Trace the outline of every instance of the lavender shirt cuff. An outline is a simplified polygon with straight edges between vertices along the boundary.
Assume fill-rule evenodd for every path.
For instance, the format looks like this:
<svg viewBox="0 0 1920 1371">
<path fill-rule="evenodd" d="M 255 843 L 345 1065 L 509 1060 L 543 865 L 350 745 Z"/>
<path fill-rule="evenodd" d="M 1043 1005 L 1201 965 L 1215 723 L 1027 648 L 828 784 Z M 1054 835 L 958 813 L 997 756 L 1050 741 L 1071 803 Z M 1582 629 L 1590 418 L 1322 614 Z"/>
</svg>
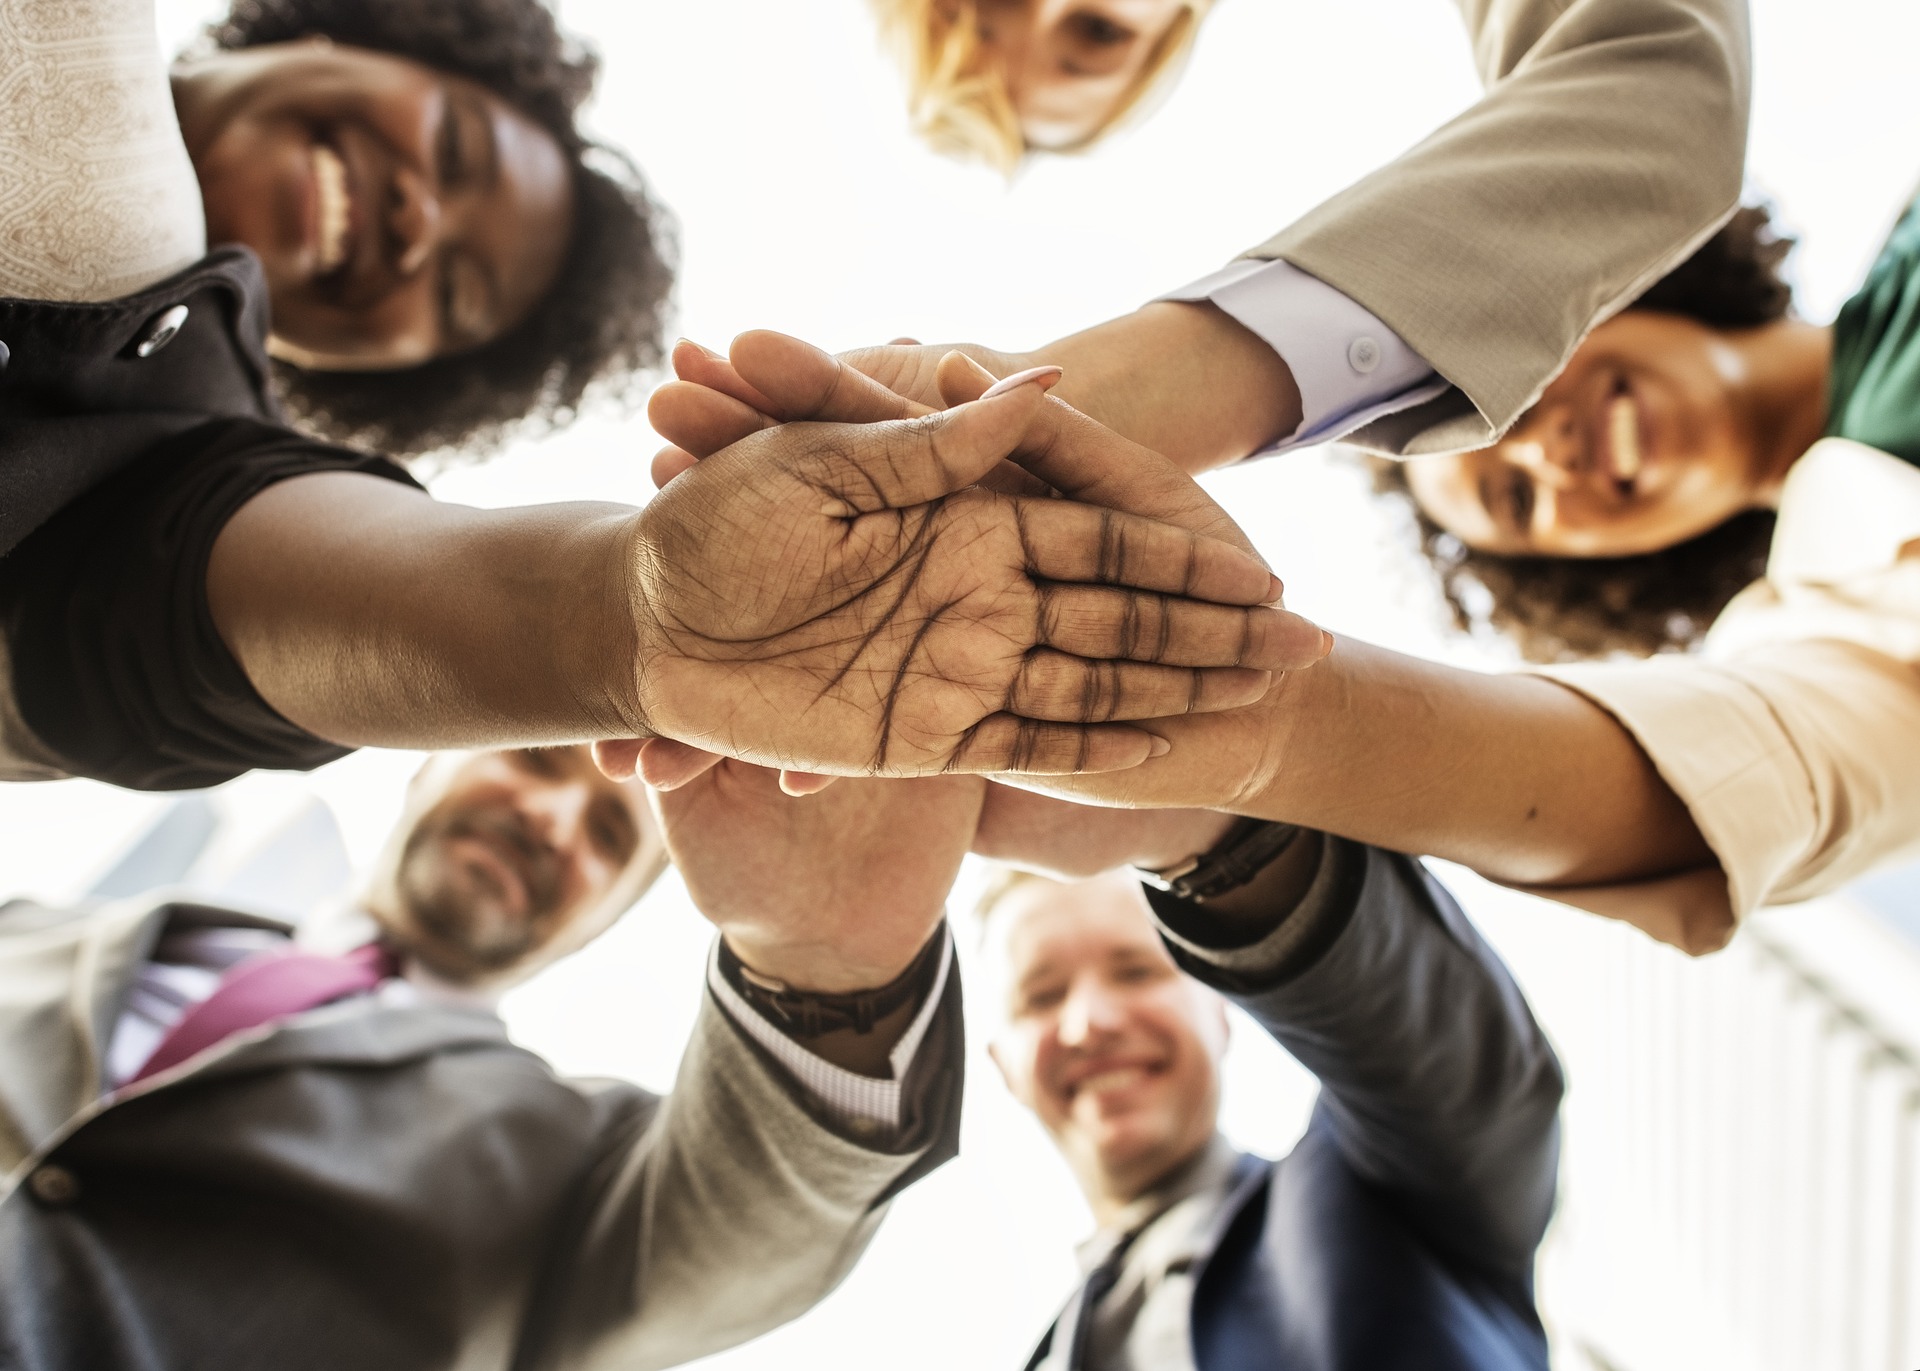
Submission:
<svg viewBox="0 0 1920 1371">
<path fill-rule="evenodd" d="M 1267 455 L 1338 439 L 1383 416 L 1421 404 L 1447 391 L 1448 383 L 1390 327 L 1347 296 L 1287 262 L 1243 259 L 1158 299 L 1173 302 L 1211 302 L 1262 339 L 1288 364 L 1300 393 L 1303 417 L 1299 427 L 1253 455 Z"/>
</svg>

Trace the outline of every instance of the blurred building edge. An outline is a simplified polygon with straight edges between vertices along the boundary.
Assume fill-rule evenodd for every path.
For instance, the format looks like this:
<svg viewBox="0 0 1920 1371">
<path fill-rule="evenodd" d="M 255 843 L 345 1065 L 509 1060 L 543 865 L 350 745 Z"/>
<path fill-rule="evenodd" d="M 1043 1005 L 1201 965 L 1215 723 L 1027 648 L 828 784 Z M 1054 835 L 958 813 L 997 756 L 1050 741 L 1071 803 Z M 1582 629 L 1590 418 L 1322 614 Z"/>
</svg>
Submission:
<svg viewBox="0 0 1920 1371">
<path fill-rule="evenodd" d="M 310 796 L 288 819 L 262 839 L 224 863 L 212 859 L 221 845 L 216 841 L 228 823 L 209 794 L 195 793 L 176 799 L 91 886 L 88 899 L 119 899 L 166 887 L 212 903 L 280 918 L 296 925 L 345 896 L 352 886 L 352 867 L 338 823 L 324 800 Z"/>
<path fill-rule="evenodd" d="M 1920 1364 L 1920 940 L 1920 869 L 1893 873 L 1837 898 L 1761 913 L 1725 953 L 1695 963 L 1619 930 L 1587 928 L 1527 982 L 1535 995 L 1559 998 L 1551 1016 L 1571 1077 L 1561 1219 L 1542 1262 L 1542 1292 L 1567 1371 L 1650 1371 L 1728 1367 L 1751 1371 L 1911 1371 Z"/>
<path fill-rule="evenodd" d="M 220 824 L 212 801 L 203 793 L 192 793 L 174 800 L 140 836 L 101 874 L 85 894 L 89 900 L 107 900 L 128 897 L 165 886 L 182 883 L 207 848 Z"/>
</svg>

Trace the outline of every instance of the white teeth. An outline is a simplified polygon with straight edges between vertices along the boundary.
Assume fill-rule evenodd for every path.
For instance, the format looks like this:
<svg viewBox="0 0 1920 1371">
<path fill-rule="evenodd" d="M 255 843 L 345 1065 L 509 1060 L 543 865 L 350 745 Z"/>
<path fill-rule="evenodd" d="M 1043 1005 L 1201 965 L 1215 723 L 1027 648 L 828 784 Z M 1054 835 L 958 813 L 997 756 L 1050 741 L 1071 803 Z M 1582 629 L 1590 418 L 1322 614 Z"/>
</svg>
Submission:
<svg viewBox="0 0 1920 1371">
<path fill-rule="evenodd" d="M 1610 402 L 1607 416 L 1612 473 L 1617 480 L 1631 481 L 1640 473 L 1643 463 L 1640 441 L 1637 406 L 1631 395 L 1623 395 Z"/>
<path fill-rule="evenodd" d="M 317 265 L 321 275 L 333 271 L 345 261 L 350 220 L 350 204 L 343 161 L 331 148 L 317 143 L 311 154 L 318 201 L 318 226 Z"/>
<path fill-rule="evenodd" d="M 1122 1088 L 1132 1085 L 1144 1074 L 1139 1068 L 1125 1067 L 1098 1072 L 1083 1079 L 1078 1087 L 1080 1091 L 1097 1093 L 1102 1091 Z"/>
</svg>

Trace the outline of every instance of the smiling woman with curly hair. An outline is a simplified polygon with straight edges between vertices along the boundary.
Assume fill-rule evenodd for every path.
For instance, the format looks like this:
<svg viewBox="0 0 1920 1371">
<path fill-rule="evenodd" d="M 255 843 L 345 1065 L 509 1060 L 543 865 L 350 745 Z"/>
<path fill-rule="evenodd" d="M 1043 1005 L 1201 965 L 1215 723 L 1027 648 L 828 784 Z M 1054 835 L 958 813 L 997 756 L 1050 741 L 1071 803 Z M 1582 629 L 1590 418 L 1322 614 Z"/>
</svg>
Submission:
<svg viewBox="0 0 1920 1371">
<path fill-rule="evenodd" d="M 223 127 L 188 129 L 215 239 L 229 235 L 260 253 L 274 297 L 276 380 L 296 420 L 322 435 L 401 455 L 448 449 L 486 452 L 517 428 L 564 425 L 592 392 L 624 397 L 640 374 L 657 365 L 673 271 L 668 223 L 626 154 L 590 140 L 577 126 L 578 111 L 593 89 L 599 65 L 594 53 L 561 32 L 539 0 L 244 0 L 208 31 L 212 49 L 184 61 L 174 78 L 185 121 L 203 107 L 196 92 L 220 81 L 234 58 L 271 52 L 290 54 L 265 65 L 254 109 L 229 107 Z M 544 247 L 558 250 L 539 291 L 519 290 L 517 312 L 441 332 L 436 344 L 402 351 L 373 316 L 390 306 L 377 292 L 400 281 L 356 281 L 352 273 L 375 274 L 355 253 L 340 281 L 315 280 L 311 262 L 286 262 L 286 240 L 264 224 L 283 175 L 307 170 L 297 152 L 275 160 L 267 137 L 244 137 L 248 120 L 324 147 L 329 129 L 354 117 L 336 103 L 378 98 L 377 87 L 335 91 L 329 84 L 356 79 L 335 69 L 344 48 L 396 58 L 492 98 L 548 143 L 566 167 L 566 223 L 543 226 Z M 353 346 L 308 348 L 299 343 L 304 315 L 324 306 L 357 312 L 365 323 Z M 456 264 L 433 287 L 455 301 L 467 284 Z M 443 154 L 472 122 L 449 120 L 435 152 Z M 340 136 L 343 171 L 353 171 L 351 134 Z M 287 91 L 288 80 L 310 82 L 307 104 Z"/>
</svg>

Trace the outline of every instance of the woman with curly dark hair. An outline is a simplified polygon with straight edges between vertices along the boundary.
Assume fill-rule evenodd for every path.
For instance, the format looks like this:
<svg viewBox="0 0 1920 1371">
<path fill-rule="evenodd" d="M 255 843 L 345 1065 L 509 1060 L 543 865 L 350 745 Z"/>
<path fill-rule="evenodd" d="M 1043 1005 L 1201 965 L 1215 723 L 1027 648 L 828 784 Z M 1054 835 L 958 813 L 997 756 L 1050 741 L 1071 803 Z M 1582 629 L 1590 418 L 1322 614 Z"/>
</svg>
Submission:
<svg viewBox="0 0 1920 1371">
<path fill-rule="evenodd" d="M 487 450 L 515 425 L 565 423 L 593 388 L 622 392 L 657 362 L 673 274 L 666 221 L 625 154 L 589 140 L 576 121 L 598 73 L 597 57 L 561 32 L 540 0 L 243 0 L 209 32 L 209 44 L 173 67 L 172 91 L 205 203 L 209 242 L 240 242 L 260 256 L 268 285 L 275 375 L 297 421 L 325 436 L 404 456 L 437 449 Z"/>
<path fill-rule="evenodd" d="M 1483 621 L 1515 638 L 1525 656 L 1542 661 L 1687 648 L 1699 639 L 1734 595 L 1762 574 L 1786 475 L 1824 432 L 1884 441 L 1886 435 L 1845 404 L 1830 414 L 1835 328 L 1812 325 L 1790 314 L 1791 292 L 1780 271 L 1793 243 L 1775 232 L 1767 209 L 1751 205 L 1627 310 L 1598 327 L 1537 401 L 1499 443 L 1476 452 L 1374 464 L 1376 483 L 1411 500 L 1426 550 L 1461 628 Z M 1920 432 L 1894 438 L 1896 454 L 1920 461 Z"/>
<path fill-rule="evenodd" d="M 80 775 L 148 789 L 212 785 L 251 767 L 310 768 L 360 745 L 437 747 L 675 736 L 816 770 L 933 772 L 956 765 L 1085 765 L 1152 741 L 1136 729 L 1060 729 L 1060 722 L 1138 717 L 1159 675 L 1132 675 L 1133 704 L 1047 687 L 940 711 L 947 680 L 904 701 L 830 683 L 904 679 L 806 659 L 875 639 L 854 626 L 878 599 L 848 589 L 887 574 L 883 556 L 840 568 L 847 545 L 820 492 L 890 459 L 884 439 L 849 435 L 826 474 L 803 434 L 767 434 L 746 466 L 696 474 L 644 509 L 584 504 L 478 511 L 432 501 L 391 457 L 445 448 L 485 449 L 512 423 L 563 423 L 596 388 L 618 389 L 656 358 L 670 276 L 662 218 L 624 158 L 590 142 L 575 123 L 596 66 L 537 0 L 241 0 L 202 49 L 168 71 L 157 53 L 152 0 L 0 4 L 0 480 L 0 780 Z M 995 538 L 949 535 L 915 543 L 928 582 L 1032 587 L 1030 568 L 994 552 Z M 1038 393 L 991 399 L 961 426 L 1005 455 Z M 1010 678 L 1025 662 L 983 638 L 949 655 L 960 679 Z M 1059 507 L 1050 555 L 1099 542 L 1104 511 Z M 1280 622 L 1260 601 L 1269 577 L 1249 556 L 1223 548 L 1252 619 Z M 1185 666 L 1251 666 L 1215 612 L 1212 645 Z M 1097 579 L 1159 584 L 1163 571 L 1101 563 Z M 906 510 L 971 483 L 940 488 L 887 486 Z M 934 626 L 935 608 L 895 605 L 888 624 Z M 944 738 L 944 756 L 906 756 L 888 742 Z M 1012 506 L 974 512 L 1014 538 Z M 1212 708 L 1195 678 L 1175 698 Z M 1211 680 L 1244 691 L 1250 674 L 1232 669 Z M 829 545 L 795 563 L 794 549 L 816 535 Z M 1294 641 L 1311 658 L 1323 649 L 1312 630 Z"/>
</svg>

